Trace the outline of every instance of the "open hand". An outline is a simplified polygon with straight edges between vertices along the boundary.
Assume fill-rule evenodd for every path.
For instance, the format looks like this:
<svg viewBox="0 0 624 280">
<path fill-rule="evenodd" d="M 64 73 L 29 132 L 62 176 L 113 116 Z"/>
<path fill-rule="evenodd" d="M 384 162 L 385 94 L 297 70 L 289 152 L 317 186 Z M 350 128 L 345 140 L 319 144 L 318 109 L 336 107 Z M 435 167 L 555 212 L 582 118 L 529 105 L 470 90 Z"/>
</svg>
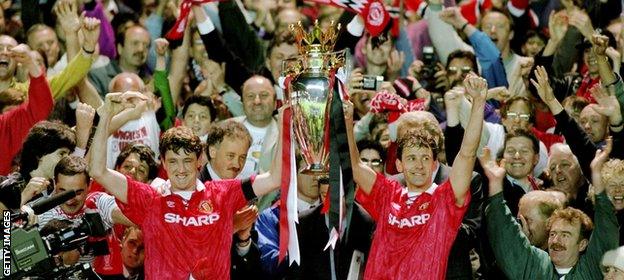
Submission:
<svg viewBox="0 0 624 280">
<path fill-rule="evenodd" d="M 602 174 L 601 174 L 604 163 L 609 159 L 609 155 L 612 149 L 612 138 L 608 137 L 605 145 L 602 149 L 598 149 L 595 156 L 590 165 L 592 172 L 592 184 L 594 187 L 595 194 L 603 193 L 605 187 L 602 181 Z"/>
<path fill-rule="evenodd" d="M 83 48 L 87 51 L 91 52 L 92 51 L 94 52 L 99 39 L 100 31 L 100 25 L 101 23 L 99 19 L 90 17 L 86 17 L 83 21 L 82 28 L 82 32 L 84 36 Z"/>
<path fill-rule="evenodd" d="M 502 191 L 503 181 L 505 177 L 506 171 L 504 167 L 505 165 L 505 159 L 501 159 L 500 163 L 496 163 L 495 159 L 492 157 L 490 149 L 487 146 L 483 148 L 483 153 L 478 158 L 483 169 L 485 174 L 489 181 L 489 189 L 490 197 Z"/>
</svg>

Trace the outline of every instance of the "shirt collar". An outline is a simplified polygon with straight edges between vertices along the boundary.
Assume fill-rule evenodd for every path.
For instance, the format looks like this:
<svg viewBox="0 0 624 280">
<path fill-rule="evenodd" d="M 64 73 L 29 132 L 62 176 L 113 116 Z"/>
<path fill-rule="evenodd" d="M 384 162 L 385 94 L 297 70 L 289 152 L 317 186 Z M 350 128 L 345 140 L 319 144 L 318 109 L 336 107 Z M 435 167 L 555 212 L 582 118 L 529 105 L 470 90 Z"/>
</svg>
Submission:
<svg viewBox="0 0 624 280">
<path fill-rule="evenodd" d="M 308 203 L 308 202 L 301 199 L 298 199 L 297 205 L 298 211 L 299 212 L 307 210 L 317 206 L 320 204 L 320 199 L 315 200 L 313 203 Z"/>
<path fill-rule="evenodd" d="M 162 195 L 163 196 L 168 196 L 172 194 L 171 188 L 171 184 L 170 180 L 167 180 L 165 183 L 160 186 L 160 192 Z M 196 186 L 195 191 L 201 191 L 205 190 L 205 185 L 198 179 L 196 179 Z"/>
<path fill-rule="evenodd" d="M 206 166 L 206 168 L 211 178 L 211 180 L 215 181 L 216 180 L 223 180 L 218 175 L 215 170 L 211 167 L 210 163 L 207 163 Z"/>
<path fill-rule="evenodd" d="M 520 181 L 514 178 L 507 174 L 506 176 L 509 181 L 513 184 L 520 186 L 525 192 L 527 192 L 531 191 L 531 187 L 529 184 L 528 186 L 524 184 Z"/>
</svg>

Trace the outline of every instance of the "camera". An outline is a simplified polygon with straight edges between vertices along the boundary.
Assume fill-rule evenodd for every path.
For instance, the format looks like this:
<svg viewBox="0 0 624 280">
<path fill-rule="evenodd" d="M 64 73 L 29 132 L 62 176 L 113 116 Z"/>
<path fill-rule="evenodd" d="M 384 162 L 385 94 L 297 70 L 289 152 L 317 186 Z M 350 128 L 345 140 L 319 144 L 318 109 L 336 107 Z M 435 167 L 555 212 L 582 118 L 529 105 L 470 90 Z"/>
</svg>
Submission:
<svg viewBox="0 0 624 280">
<path fill-rule="evenodd" d="M 364 75 L 363 78 L 362 83 L 362 87 L 359 89 L 366 90 L 379 91 L 384 80 L 384 76 Z"/>
<path fill-rule="evenodd" d="M 79 263 L 73 266 L 66 267 L 61 264 L 57 265 L 55 257 L 59 253 L 81 248 L 84 254 L 103 255 L 108 254 L 108 247 L 105 239 L 98 241 L 91 241 L 97 237 L 105 237 L 107 233 L 99 213 L 86 213 L 78 225 L 65 228 L 46 236 L 41 236 L 36 227 L 16 227 L 12 229 L 10 237 L 11 241 L 11 273 L 4 279 L 20 279 L 24 277 L 39 277 L 43 279 L 68 279 L 75 275 L 88 275 L 93 272 L 89 264 Z"/>
<path fill-rule="evenodd" d="M 422 54 L 423 58 L 423 66 L 419 74 L 418 79 L 422 87 L 430 91 L 435 90 L 435 80 L 434 75 L 438 70 L 436 64 L 437 59 L 434 50 L 433 46 L 424 46 Z"/>
</svg>

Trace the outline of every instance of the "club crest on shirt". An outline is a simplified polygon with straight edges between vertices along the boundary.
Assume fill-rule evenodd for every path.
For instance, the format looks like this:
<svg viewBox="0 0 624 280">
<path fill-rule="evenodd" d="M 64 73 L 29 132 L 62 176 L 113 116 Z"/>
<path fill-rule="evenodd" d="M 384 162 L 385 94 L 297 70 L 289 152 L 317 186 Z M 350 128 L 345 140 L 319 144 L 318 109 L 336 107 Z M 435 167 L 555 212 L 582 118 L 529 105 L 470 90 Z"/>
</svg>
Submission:
<svg viewBox="0 0 624 280">
<path fill-rule="evenodd" d="M 421 211 L 426 210 L 429 206 L 430 203 L 428 202 L 424 202 L 426 203 L 421 204 L 418 209 Z"/>
<path fill-rule="evenodd" d="M 175 208 L 175 202 L 173 201 L 167 201 L 167 206 L 170 208 Z"/>
<path fill-rule="evenodd" d="M 209 200 L 204 200 L 199 203 L 199 211 L 203 213 L 209 214 L 213 212 L 213 207 Z"/>
</svg>

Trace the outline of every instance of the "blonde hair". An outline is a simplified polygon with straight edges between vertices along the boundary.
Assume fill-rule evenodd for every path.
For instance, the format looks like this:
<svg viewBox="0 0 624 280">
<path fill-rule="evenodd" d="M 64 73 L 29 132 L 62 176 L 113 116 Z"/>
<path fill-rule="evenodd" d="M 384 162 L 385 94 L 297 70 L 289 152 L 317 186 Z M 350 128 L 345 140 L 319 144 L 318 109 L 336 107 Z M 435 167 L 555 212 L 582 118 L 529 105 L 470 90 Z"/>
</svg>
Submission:
<svg viewBox="0 0 624 280">
<path fill-rule="evenodd" d="M 624 174 L 624 161 L 617 159 L 611 159 L 605 163 L 603 167 L 601 172 L 602 178 L 602 182 L 605 186 L 609 182 L 617 181 L 617 179 L 624 179 L 624 176 L 621 175 Z"/>
</svg>

